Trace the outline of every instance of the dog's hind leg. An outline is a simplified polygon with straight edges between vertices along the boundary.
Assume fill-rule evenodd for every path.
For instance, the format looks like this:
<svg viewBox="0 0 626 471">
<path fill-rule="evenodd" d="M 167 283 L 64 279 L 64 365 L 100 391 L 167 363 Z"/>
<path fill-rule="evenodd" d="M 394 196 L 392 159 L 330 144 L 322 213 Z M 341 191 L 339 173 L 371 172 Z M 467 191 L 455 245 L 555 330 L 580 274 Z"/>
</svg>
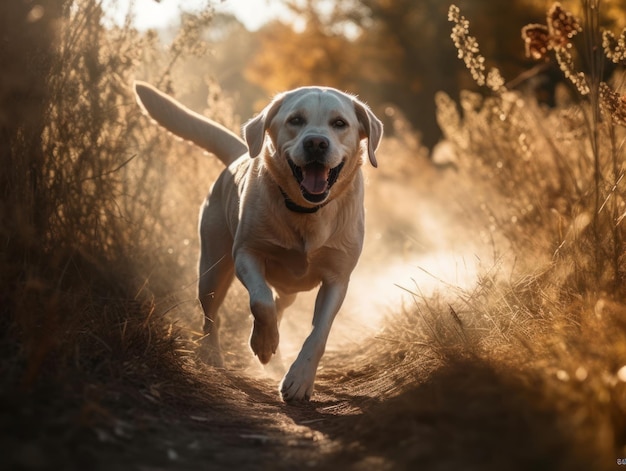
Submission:
<svg viewBox="0 0 626 471">
<path fill-rule="evenodd" d="M 223 302 L 229 287 L 234 277 L 234 272 L 231 261 L 223 260 L 212 265 L 208 272 L 200 275 L 198 286 L 198 295 L 204 314 L 203 331 L 204 335 L 201 341 L 199 352 L 200 359 L 208 364 L 219 367 L 223 367 L 223 359 L 221 353 L 219 334 L 220 319 L 218 313 L 219 308 Z M 230 257 L 229 253 L 226 257 Z"/>
<path fill-rule="evenodd" d="M 287 294 L 277 291 L 275 298 L 275 303 L 277 316 L 277 320 L 279 327 L 282 320 L 283 315 L 285 310 L 295 302 L 297 295 L 296 293 L 292 294 Z"/>
<path fill-rule="evenodd" d="M 218 237 L 206 230 L 207 224 L 211 218 L 207 211 L 202 217 L 201 224 L 201 246 L 199 266 L 198 295 L 204 313 L 203 336 L 199 351 L 199 357 L 206 363 L 214 366 L 223 367 L 223 360 L 220 345 L 219 332 L 220 320 L 218 311 L 234 278 L 234 265 L 231 253 L 232 247 L 232 241 L 227 237 Z"/>
</svg>

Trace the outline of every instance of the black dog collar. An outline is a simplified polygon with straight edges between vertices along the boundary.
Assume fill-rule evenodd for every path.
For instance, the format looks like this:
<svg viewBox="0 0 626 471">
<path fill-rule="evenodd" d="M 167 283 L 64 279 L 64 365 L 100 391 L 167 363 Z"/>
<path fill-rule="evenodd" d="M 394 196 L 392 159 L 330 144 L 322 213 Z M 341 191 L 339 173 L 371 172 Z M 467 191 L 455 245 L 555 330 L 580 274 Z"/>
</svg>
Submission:
<svg viewBox="0 0 626 471">
<path fill-rule="evenodd" d="M 290 211 L 303 214 L 311 214 L 315 213 L 320 209 L 326 205 L 330 201 L 327 201 L 319 205 L 311 207 L 304 207 L 299 205 L 289 198 L 282 188 L 279 186 L 280 191 L 284 199 L 285 205 Z"/>
</svg>

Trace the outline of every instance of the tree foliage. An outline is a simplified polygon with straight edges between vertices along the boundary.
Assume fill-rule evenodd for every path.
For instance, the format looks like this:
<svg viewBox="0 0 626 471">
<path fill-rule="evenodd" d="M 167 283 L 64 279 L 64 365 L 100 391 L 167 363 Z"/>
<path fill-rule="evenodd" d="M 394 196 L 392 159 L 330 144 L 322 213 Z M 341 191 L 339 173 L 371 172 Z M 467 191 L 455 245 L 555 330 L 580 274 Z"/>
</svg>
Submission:
<svg viewBox="0 0 626 471">
<path fill-rule="evenodd" d="M 459 90 L 476 87 L 455 57 L 457 53 L 452 44 L 447 16 L 448 3 L 436 0 L 347 0 L 343 2 L 306 0 L 284 0 L 299 21 L 292 24 L 275 21 L 257 32 L 257 49 L 245 71 L 246 79 L 269 94 L 300 85 L 319 84 L 333 86 L 363 95 L 381 116 L 393 109 L 399 110 L 422 136 L 422 142 L 430 147 L 436 143 L 441 133 L 435 123 L 435 94 L 440 90 L 457 97 Z M 456 3 L 474 19 L 473 25 L 485 55 L 496 63 L 504 76 L 511 80 L 533 65 L 525 56 L 519 29 L 525 24 L 542 21 L 545 13 L 545 2 L 537 0 L 515 0 L 507 2 L 494 2 L 487 0 L 463 0 Z M 614 1 L 609 1 L 606 9 L 614 22 L 622 8 Z"/>
</svg>

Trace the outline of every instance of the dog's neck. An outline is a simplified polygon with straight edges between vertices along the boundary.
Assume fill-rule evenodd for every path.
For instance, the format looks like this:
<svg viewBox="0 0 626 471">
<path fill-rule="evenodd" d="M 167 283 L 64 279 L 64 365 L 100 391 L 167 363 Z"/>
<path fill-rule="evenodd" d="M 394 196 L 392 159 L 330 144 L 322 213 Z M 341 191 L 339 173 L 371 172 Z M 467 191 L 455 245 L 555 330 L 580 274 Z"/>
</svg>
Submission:
<svg viewBox="0 0 626 471">
<path fill-rule="evenodd" d="M 279 186 L 280 191 L 284 199 L 285 205 L 287 209 L 293 212 L 304 214 L 311 214 L 315 213 L 320 209 L 326 205 L 329 201 L 323 203 L 316 206 L 310 207 L 304 207 L 299 205 L 289 198 L 285 191 Z"/>
</svg>

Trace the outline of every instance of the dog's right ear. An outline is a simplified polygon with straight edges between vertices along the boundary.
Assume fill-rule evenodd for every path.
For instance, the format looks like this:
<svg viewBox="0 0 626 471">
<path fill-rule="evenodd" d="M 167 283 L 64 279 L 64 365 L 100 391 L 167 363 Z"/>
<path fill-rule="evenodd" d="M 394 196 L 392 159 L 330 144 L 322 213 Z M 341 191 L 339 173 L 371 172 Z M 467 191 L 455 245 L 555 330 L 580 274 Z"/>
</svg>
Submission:
<svg viewBox="0 0 626 471">
<path fill-rule="evenodd" d="M 284 95 L 279 95 L 255 117 L 250 120 L 244 125 L 243 130 L 244 138 L 248 147 L 250 157 L 254 158 L 260 155 L 265 141 L 266 133 L 270 125 L 273 118 L 274 118 L 283 102 Z"/>
</svg>

